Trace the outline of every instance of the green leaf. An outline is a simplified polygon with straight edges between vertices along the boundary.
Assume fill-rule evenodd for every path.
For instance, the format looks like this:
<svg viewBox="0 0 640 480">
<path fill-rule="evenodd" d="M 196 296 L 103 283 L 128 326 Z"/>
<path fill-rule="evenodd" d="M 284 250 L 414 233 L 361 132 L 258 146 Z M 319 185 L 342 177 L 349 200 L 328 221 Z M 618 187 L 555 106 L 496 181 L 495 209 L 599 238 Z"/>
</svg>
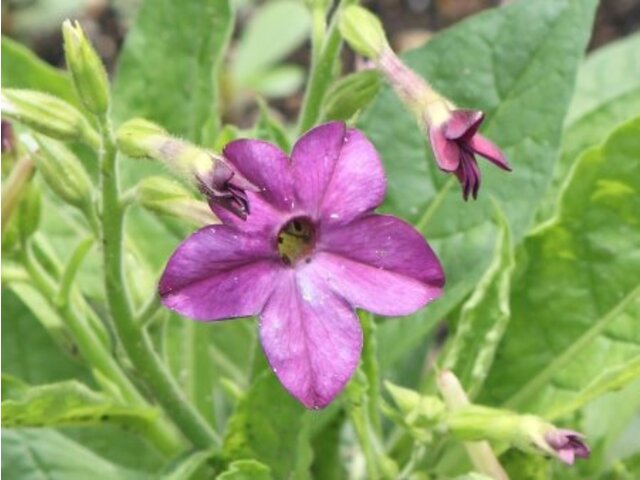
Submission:
<svg viewBox="0 0 640 480">
<path fill-rule="evenodd" d="M 36 384 L 59 381 L 71 378 L 80 378 L 87 381 L 90 377 L 84 367 L 67 356 L 60 350 L 49 334 L 33 316 L 27 308 L 14 293 L 8 290 L 2 290 L 2 315 L 5 320 L 1 322 L 2 330 L 2 358 L 3 372 L 22 379 L 30 383 Z M 77 352 L 69 343 L 70 348 L 69 353 Z M 44 310 L 40 313 L 45 314 Z"/>
<path fill-rule="evenodd" d="M 20 426 L 39 427 L 47 427 L 67 425 L 87 425 L 103 423 L 115 423 L 127 428 L 145 429 L 155 418 L 158 413 L 151 409 L 134 408 L 117 404 L 103 395 L 93 391 L 83 384 L 74 380 L 45 385 L 30 387 L 3 378 L 3 391 L 6 387 L 9 392 L 4 392 L 2 404 L 2 427 L 16 427 Z"/>
<path fill-rule="evenodd" d="M 269 466 L 275 479 L 283 478 L 302 479 L 309 478 L 308 470 L 311 462 L 311 451 L 309 437 L 309 413 L 287 393 L 270 370 L 265 370 L 256 380 L 245 396 L 239 403 L 235 412 L 229 421 L 223 448 L 224 456 L 229 459 L 255 459 Z"/>
<path fill-rule="evenodd" d="M 389 322 L 380 328 L 381 350 L 387 363 L 423 341 L 424 335 L 472 289 L 489 264 L 497 230 L 490 220 L 494 211 L 488 198 L 495 196 L 509 221 L 515 242 L 519 242 L 531 223 L 537 202 L 550 181 L 564 117 L 569 104 L 577 66 L 589 37 L 596 0 L 526 0 L 479 14 L 438 34 L 424 46 L 406 55 L 407 63 L 432 83 L 434 87 L 463 108 L 481 109 L 487 113 L 487 120 L 481 131 L 505 151 L 513 166 L 512 174 L 502 171 L 479 159 L 484 178 L 479 201 L 464 203 L 455 180 L 439 171 L 428 150 L 423 128 L 417 126 L 413 118 L 387 88 L 359 122 L 381 153 L 388 177 L 386 210 L 417 223 L 442 260 L 448 278 L 444 297 L 424 311 L 402 320 Z"/>
<path fill-rule="evenodd" d="M 520 274 L 513 287 L 511 296 L 512 322 L 498 353 L 498 361 L 487 382 L 487 400 L 536 412 L 562 410 L 565 403 L 575 401 L 581 390 L 606 369 L 623 365 L 640 354 L 640 330 L 636 327 L 640 308 L 640 226 L 637 214 L 640 209 L 640 163 L 636 160 L 640 147 L 640 117 L 615 131 L 601 148 L 588 151 L 581 159 L 562 197 L 557 220 L 527 239 L 518 257 Z"/>
<path fill-rule="evenodd" d="M 231 463 L 228 469 L 217 477 L 217 480 L 271 480 L 272 478 L 269 467 L 261 463 L 254 460 L 239 460 Z"/>
<path fill-rule="evenodd" d="M 290 142 L 284 126 L 272 116 L 265 102 L 261 100 L 258 101 L 259 109 L 259 115 L 258 120 L 254 128 L 254 137 L 265 140 L 275 144 L 281 148 L 285 152 L 289 152 L 291 148 Z"/>
<path fill-rule="evenodd" d="M 2 88 L 16 88 L 37 90 L 54 95 L 80 108 L 70 77 L 64 72 L 48 65 L 27 48 L 15 41 L 3 36 L 2 41 Z"/>
<path fill-rule="evenodd" d="M 177 462 L 172 462 L 169 467 L 165 470 L 161 476 L 162 480 L 183 480 L 190 479 L 200 472 L 204 473 L 208 462 L 215 456 L 215 450 L 198 450 L 200 451 L 190 452 L 179 458 Z"/>
<path fill-rule="evenodd" d="M 329 90 L 323 103 L 323 118 L 325 121 L 332 120 L 349 120 L 372 101 L 380 89 L 381 85 L 380 75 L 377 71 L 372 69 L 359 72 L 348 75 L 335 82 Z"/>
<path fill-rule="evenodd" d="M 470 399 L 475 397 L 480 390 L 493 364 L 495 353 L 508 325 L 510 314 L 509 300 L 512 274 L 515 266 L 514 252 L 510 230 L 505 218 L 499 214 L 500 232 L 491 264 L 479 282 L 477 287 L 462 308 L 455 335 L 444 363 L 444 369 L 454 369 Z"/>
<path fill-rule="evenodd" d="M 254 16 L 247 25 L 246 29 L 237 46 L 231 69 L 235 80 L 247 84 L 251 82 L 254 76 L 258 75 L 284 58 L 300 45 L 307 38 L 310 28 L 310 16 L 303 3 L 295 0 L 276 0 L 261 5 Z"/>
<path fill-rule="evenodd" d="M 256 75 L 247 83 L 247 87 L 266 97 L 273 98 L 279 98 L 286 97 L 294 93 L 300 88 L 303 83 L 305 75 L 304 69 L 296 65 L 286 64 L 279 65 L 260 73 Z"/>
<path fill-rule="evenodd" d="M 565 130 L 563 135 L 562 152 L 555 170 L 552 185 L 544 200 L 544 204 L 539 217 L 546 218 L 551 216 L 556 207 L 558 195 L 572 166 L 584 150 L 603 142 L 613 126 L 618 125 L 633 118 L 640 109 L 640 59 L 636 53 L 640 48 L 640 35 L 636 34 L 597 50 L 588 56 L 578 73 L 576 88 L 565 124 Z"/>
<path fill-rule="evenodd" d="M 195 142 L 211 138 L 217 128 L 218 89 L 217 80 L 219 67 L 230 31 L 232 16 L 228 0 L 186 0 L 178 2 L 170 0 L 146 0 L 140 10 L 135 25 L 129 33 L 119 60 L 116 79 L 113 87 L 114 115 L 119 122 L 139 116 L 160 124 L 173 134 L 183 136 Z M 207 123 L 210 118 L 216 119 L 212 124 Z"/>
<path fill-rule="evenodd" d="M 61 434 L 49 429 L 10 429 L 2 428 L 2 473 L 5 478 L 12 479 L 24 479 L 41 478 L 53 480 L 84 480 L 88 478 L 105 479 L 140 480 L 154 478 L 150 474 L 130 469 L 126 469 L 108 461 Z"/>
</svg>

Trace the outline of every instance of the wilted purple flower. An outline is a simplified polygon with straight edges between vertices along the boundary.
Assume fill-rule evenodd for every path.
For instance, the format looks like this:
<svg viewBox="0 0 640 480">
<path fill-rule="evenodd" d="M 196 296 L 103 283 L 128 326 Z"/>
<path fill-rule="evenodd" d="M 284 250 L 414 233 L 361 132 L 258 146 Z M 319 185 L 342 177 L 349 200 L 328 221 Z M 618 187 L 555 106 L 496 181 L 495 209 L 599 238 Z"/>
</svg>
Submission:
<svg viewBox="0 0 640 480">
<path fill-rule="evenodd" d="M 363 134 L 337 121 L 313 129 L 299 139 L 292 151 L 291 158 L 270 143 L 256 140 L 236 140 L 227 145 L 223 153 L 230 165 L 252 184 L 261 187 L 261 192 L 246 191 L 251 209 L 244 222 L 214 202 L 211 207 L 224 224 L 204 227 L 179 245 L 169 261 L 160 281 L 159 290 L 164 305 L 187 316 L 204 321 L 258 315 L 261 342 L 271 367 L 287 390 L 309 408 L 323 408 L 342 390 L 358 365 L 362 344 L 362 333 L 355 307 L 390 316 L 410 314 L 441 295 L 444 277 L 439 261 L 425 240 L 412 226 L 392 216 L 374 214 L 374 210 L 383 200 L 386 182 L 377 152 Z"/>
<path fill-rule="evenodd" d="M 476 199 L 480 184 L 481 176 L 474 154 L 481 155 L 504 170 L 511 171 L 509 164 L 500 149 L 485 137 L 478 133 L 478 129 L 485 117 L 482 111 L 456 109 L 450 112 L 450 117 L 440 125 L 430 125 L 429 130 L 430 139 L 435 158 L 441 170 L 455 173 L 463 188 L 463 196 L 466 201 L 470 194 Z"/>
<path fill-rule="evenodd" d="M 575 431 L 564 429 L 556 429 L 548 431 L 545 435 L 545 439 L 548 445 L 553 451 L 557 458 L 569 465 L 573 465 L 575 458 L 589 458 L 590 454 L 590 449 L 584 440 L 585 436 Z"/>
<path fill-rule="evenodd" d="M 196 175 L 200 190 L 205 194 L 211 206 L 218 205 L 244 220 L 250 212 L 250 206 L 248 200 L 247 191 L 260 191 L 255 186 L 231 169 L 221 158 L 212 163 L 212 168 L 208 171 L 206 175 Z"/>
<path fill-rule="evenodd" d="M 1 149 L 2 153 L 11 151 L 14 145 L 14 135 L 12 126 L 9 121 L 1 120 Z"/>
</svg>

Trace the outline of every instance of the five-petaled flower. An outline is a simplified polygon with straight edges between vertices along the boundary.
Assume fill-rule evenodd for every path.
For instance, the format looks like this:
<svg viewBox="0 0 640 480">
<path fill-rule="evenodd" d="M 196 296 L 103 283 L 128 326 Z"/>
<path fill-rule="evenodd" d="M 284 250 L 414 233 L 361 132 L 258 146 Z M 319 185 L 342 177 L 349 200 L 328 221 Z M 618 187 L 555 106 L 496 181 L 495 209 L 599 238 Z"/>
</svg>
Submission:
<svg viewBox="0 0 640 480">
<path fill-rule="evenodd" d="M 590 449 L 584 440 L 584 435 L 574 431 L 565 429 L 555 429 L 547 432 L 544 437 L 548 446 L 552 451 L 556 457 L 566 464 L 573 465 L 575 458 L 589 458 L 590 454 Z"/>
<path fill-rule="evenodd" d="M 499 148 L 485 137 L 478 133 L 478 129 L 484 119 L 483 111 L 455 109 L 449 113 L 449 117 L 439 125 L 433 124 L 428 127 L 430 140 L 436 161 L 440 169 L 446 172 L 453 172 L 459 180 L 463 190 L 463 196 L 466 201 L 470 194 L 476 199 L 480 185 L 481 175 L 474 154 L 480 155 L 504 170 L 512 171 L 504 155 Z"/>
<path fill-rule="evenodd" d="M 409 315 L 441 295 L 444 277 L 439 261 L 420 233 L 399 218 L 373 213 L 383 200 L 386 182 L 377 152 L 362 133 L 338 121 L 313 128 L 295 143 L 290 157 L 271 144 L 263 141 L 244 139 L 230 142 L 222 152 L 227 162 L 252 184 L 261 187 L 261 192 L 246 191 L 250 209 L 244 221 L 212 201 L 211 207 L 224 224 L 204 227 L 183 242 L 172 255 L 160 280 L 159 291 L 165 306 L 194 319 L 205 321 L 259 315 L 259 334 L 268 362 L 284 387 L 308 408 L 323 408 L 342 390 L 356 368 L 360 357 L 363 339 L 355 308 L 362 308 L 384 316 Z"/>
</svg>

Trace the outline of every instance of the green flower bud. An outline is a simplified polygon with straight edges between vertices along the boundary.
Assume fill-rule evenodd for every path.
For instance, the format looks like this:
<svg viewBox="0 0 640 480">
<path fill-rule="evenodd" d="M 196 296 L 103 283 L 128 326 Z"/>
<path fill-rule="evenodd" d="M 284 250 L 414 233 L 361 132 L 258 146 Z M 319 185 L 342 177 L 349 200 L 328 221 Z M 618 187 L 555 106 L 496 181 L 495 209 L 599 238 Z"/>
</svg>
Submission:
<svg viewBox="0 0 640 480">
<path fill-rule="evenodd" d="M 41 203 L 41 192 L 37 185 L 31 183 L 28 187 L 26 192 L 18 207 L 17 215 L 19 235 L 23 242 L 33 234 L 37 229 L 40 221 Z"/>
<path fill-rule="evenodd" d="M 144 119 L 133 119 L 124 123 L 117 131 L 117 141 L 119 149 L 125 154 L 134 158 L 149 158 L 160 161 L 176 172 L 188 178 L 192 175 L 202 174 L 211 171 L 214 159 L 212 154 L 189 143 L 170 136 L 162 127 Z"/>
<path fill-rule="evenodd" d="M 138 201 L 142 207 L 157 214 L 170 216 L 179 218 L 199 227 L 219 222 L 206 203 L 197 200 L 192 196 L 190 191 L 177 182 L 158 176 L 144 178 L 139 184 L 137 189 Z"/>
<path fill-rule="evenodd" d="M 383 27 L 379 19 L 373 13 L 362 7 L 353 5 L 346 8 L 341 14 L 338 25 L 341 34 L 344 39 L 354 51 L 372 60 L 376 60 L 385 48 L 388 48 L 388 44 Z"/>
<path fill-rule="evenodd" d="M 66 20 L 63 24 L 62 29 L 66 62 L 69 69 L 78 95 L 84 106 L 90 111 L 96 114 L 103 114 L 107 112 L 109 105 L 109 87 L 106 72 L 103 64 L 93 47 L 86 37 L 79 23 Z"/>
<path fill-rule="evenodd" d="M 83 141 L 94 148 L 98 148 L 100 141 L 98 134 L 90 125 L 87 120 L 80 111 L 68 103 L 53 96 L 45 93 L 35 91 L 18 89 L 2 89 L 2 115 L 12 120 L 22 123 L 36 131 L 50 137 L 65 141 Z"/>
<path fill-rule="evenodd" d="M 410 425 L 421 428 L 433 428 L 445 418 L 446 408 L 443 402 L 438 397 L 421 395 L 416 391 L 400 387 L 389 382 L 385 382 L 386 387 L 398 408 L 405 417 L 405 421 Z"/>
<path fill-rule="evenodd" d="M 39 151 L 34 157 L 37 169 L 46 183 L 56 195 L 66 202 L 81 209 L 86 208 L 91 200 L 92 183 L 81 162 L 71 150 L 62 143 L 42 136 L 37 136 Z"/>
</svg>

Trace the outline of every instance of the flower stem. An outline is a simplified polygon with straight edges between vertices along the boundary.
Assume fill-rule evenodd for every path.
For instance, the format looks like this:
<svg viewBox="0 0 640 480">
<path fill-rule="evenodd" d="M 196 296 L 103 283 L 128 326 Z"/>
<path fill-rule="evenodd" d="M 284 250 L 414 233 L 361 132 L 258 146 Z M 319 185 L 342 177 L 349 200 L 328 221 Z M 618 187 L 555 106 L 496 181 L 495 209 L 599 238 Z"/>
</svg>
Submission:
<svg viewBox="0 0 640 480">
<path fill-rule="evenodd" d="M 123 239 L 123 219 L 124 209 L 119 197 L 118 172 L 116 161 L 117 153 L 109 118 L 103 117 L 99 119 L 102 144 L 100 163 L 102 200 L 102 233 L 105 285 L 109 309 L 119 338 L 131 362 L 143 378 L 167 413 L 186 437 L 198 448 L 209 448 L 221 441 L 217 435 L 192 405 L 188 403 L 182 391 L 156 353 L 146 332 L 136 323 L 124 280 L 122 251 Z"/>
<path fill-rule="evenodd" d="M 358 0 L 341 0 L 334 14 L 327 34 L 321 36 L 314 33 L 312 50 L 315 52 L 309 80 L 308 80 L 298 125 L 298 134 L 305 132 L 316 123 L 320 115 L 322 102 L 327 90 L 335 76 L 335 68 L 342 44 L 341 36 L 337 26 L 337 17 L 346 6 L 357 3 Z M 319 47 L 314 43 L 323 38 L 323 44 Z"/>
<path fill-rule="evenodd" d="M 23 261 L 32 282 L 41 295 L 50 302 L 52 308 L 56 310 L 71 332 L 83 358 L 101 375 L 117 387 L 124 400 L 132 404 L 142 406 L 148 406 L 145 400 L 139 393 L 100 339 L 94 332 L 87 322 L 68 302 L 63 305 L 57 305 L 53 300 L 56 295 L 56 288 L 54 283 L 42 269 L 28 245 L 25 245 Z M 165 455 L 175 455 L 183 447 L 168 423 L 158 421 L 152 424 L 147 433 L 151 442 Z"/>
<path fill-rule="evenodd" d="M 485 474 L 496 480 L 509 480 L 508 475 L 499 462 L 490 445 L 487 441 L 478 441 L 474 442 L 465 442 L 464 446 L 471 461 L 477 471 Z M 438 374 L 438 387 L 450 411 L 455 411 L 470 404 L 467 396 L 455 375 L 446 369 Z"/>
</svg>

